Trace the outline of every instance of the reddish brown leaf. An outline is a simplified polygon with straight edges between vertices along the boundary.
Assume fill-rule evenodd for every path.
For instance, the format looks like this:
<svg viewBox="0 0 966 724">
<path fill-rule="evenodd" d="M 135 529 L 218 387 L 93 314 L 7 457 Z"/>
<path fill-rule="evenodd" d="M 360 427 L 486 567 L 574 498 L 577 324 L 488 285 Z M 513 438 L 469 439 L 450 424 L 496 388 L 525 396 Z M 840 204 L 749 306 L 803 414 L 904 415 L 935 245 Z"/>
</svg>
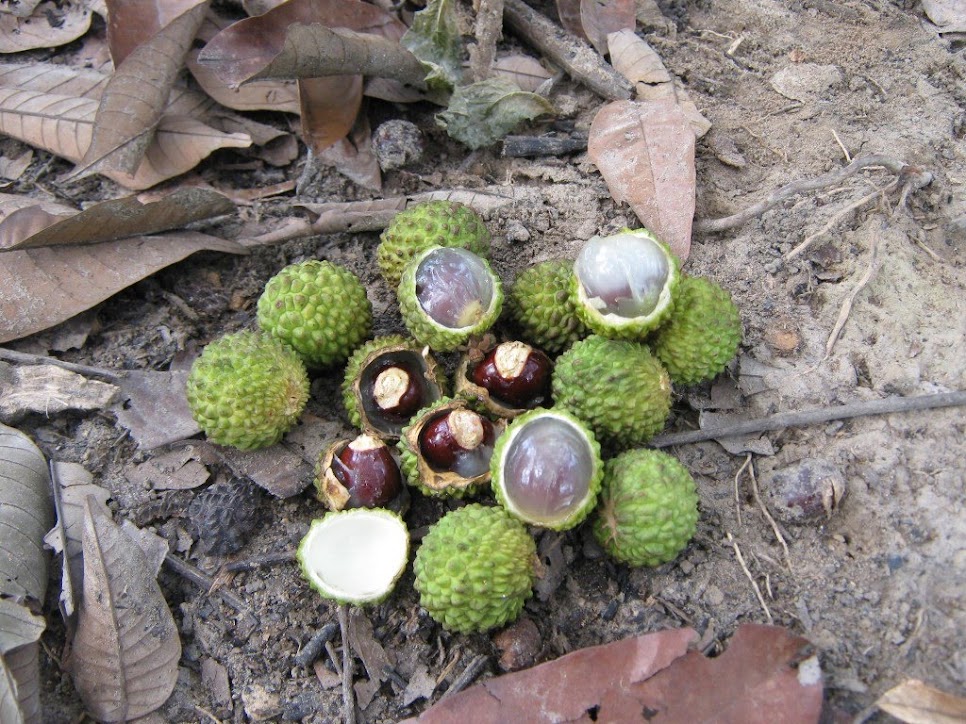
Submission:
<svg viewBox="0 0 966 724">
<path fill-rule="evenodd" d="M 36 204 L 31 205 L 22 197 L 16 197 L 9 204 L 17 207 L 12 215 L 4 215 L 6 195 L 0 195 L 0 252 L 47 246 L 89 244 L 170 230 L 198 221 L 229 213 L 235 208 L 228 199 L 214 191 L 196 188 L 182 188 L 148 204 L 133 196 L 102 202 L 66 216 L 63 208 L 54 209 Z"/>
<path fill-rule="evenodd" d="M 688 258 L 695 203 L 695 137 L 686 114 L 672 101 L 618 101 L 604 105 L 593 120 L 588 141 L 588 154 L 601 173 L 614 199 L 629 204 L 643 225 L 663 239 L 682 260 Z"/>
<path fill-rule="evenodd" d="M 291 80 L 262 80 L 249 82 L 240 87 L 232 87 L 220 79 L 208 65 L 198 62 L 197 57 L 200 51 L 194 50 L 187 55 L 186 65 L 198 83 L 207 94 L 226 107 L 242 111 L 265 110 L 279 111 L 297 114 L 300 112 L 298 88 L 296 82 Z"/>
<path fill-rule="evenodd" d="M 85 34 L 89 28 L 94 12 L 104 13 L 103 4 L 94 0 L 65 3 L 54 0 L 46 0 L 36 5 L 30 16 L 22 17 L 8 13 L 0 13 L 0 53 L 12 53 L 35 49 L 56 47 L 71 42 Z"/>
<path fill-rule="evenodd" d="M 581 23 L 581 11 L 580 13 L 581 0 L 557 0 L 556 2 L 558 17 L 562 27 L 572 34 L 578 37 L 586 40 L 587 38 Z"/>
<path fill-rule="evenodd" d="M 919 680 L 909 679 L 889 690 L 876 701 L 876 705 L 885 712 L 909 724 L 950 724 L 966 721 L 966 699 L 934 688 Z"/>
<path fill-rule="evenodd" d="M 359 185 L 378 191 L 381 190 L 381 172 L 371 144 L 371 130 L 367 118 L 361 114 L 357 119 L 348 136 L 339 140 L 322 151 L 317 157 L 320 163 L 332 166 Z"/>
<path fill-rule="evenodd" d="M 301 105 L 301 112 L 303 139 L 316 155 L 324 150 L 347 136 L 352 129 L 361 106 L 363 94 L 363 80 L 361 76 L 335 76 L 324 78 L 303 79 L 298 82 Z"/>
<path fill-rule="evenodd" d="M 202 2 L 170 23 L 148 40 L 134 48 L 120 64 L 104 90 L 94 121 L 92 138 L 78 169 L 71 176 L 76 178 L 93 173 L 112 171 L 128 174 L 135 172 L 152 140 L 174 82 L 183 64 L 185 55 L 204 17 L 207 0 Z"/>
<path fill-rule="evenodd" d="M 634 30 L 636 23 L 635 0 L 580 0 L 580 21 L 585 35 L 597 51 L 603 55 L 607 53 L 607 36 L 611 33 L 626 29 Z"/>
<path fill-rule="evenodd" d="M 107 38 L 114 65 L 118 67 L 137 46 L 147 42 L 173 21 L 199 4 L 199 0 L 106 0 L 108 15 Z"/>
<path fill-rule="evenodd" d="M 200 250 L 214 250 L 230 253 L 245 253 L 244 249 L 234 242 L 195 232 L 183 232 L 145 237 L 140 237 L 85 246 L 31 249 L 0 254 L 0 344 L 32 334 L 64 321 L 104 300 L 137 281 Z"/>
<path fill-rule="evenodd" d="M 428 709 L 415 721 L 428 723 L 458 721 L 470 724 L 505 722 L 597 721 L 618 722 L 727 722 L 737 724 L 772 724 L 817 722 L 822 706 L 823 692 L 821 671 L 811 643 L 779 627 L 750 624 L 739 627 L 722 656 L 712 659 L 688 648 L 698 638 L 692 629 L 665 631 L 580 650 L 537 667 L 487 680 Z"/>
</svg>

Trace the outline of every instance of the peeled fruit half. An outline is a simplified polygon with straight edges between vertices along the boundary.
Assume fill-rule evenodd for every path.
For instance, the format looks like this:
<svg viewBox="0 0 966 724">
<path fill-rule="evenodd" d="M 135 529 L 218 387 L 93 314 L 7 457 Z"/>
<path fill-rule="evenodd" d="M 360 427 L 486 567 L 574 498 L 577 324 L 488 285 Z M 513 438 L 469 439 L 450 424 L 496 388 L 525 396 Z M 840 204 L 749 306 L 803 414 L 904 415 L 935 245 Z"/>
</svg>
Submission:
<svg viewBox="0 0 966 724">
<path fill-rule="evenodd" d="M 596 236 L 587 241 L 576 259 L 571 284 L 571 297 L 581 320 L 596 333 L 609 338 L 639 340 L 662 323 L 671 313 L 674 293 L 679 277 L 679 262 L 668 246 L 646 229 L 628 230 L 608 237 Z"/>
<path fill-rule="evenodd" d="M 407 565 L 409 546 L 409 532 L 403 520 L 393 512 L 378 508 L 358 508 L 339 512 L 331 512 L 319 519 L 313 520 L 308 531 L 299 545 L 296 556 L 304 576 L 312 587 L 322 596 L 340 603 L 360 605 L 379 602 L 389 595 Z"/>
<path fill-rule="evenodd" d="M 603 471 L 599 445 L 590 430 L 573 415 L 558 409 L 547 410 L 539 408 L 516 418 L 497 441 L 491 463 L 491 483 L 498 501 L 515 517 L 529 524 L 556 530 L 567 530 L 579 524 L 590 512 L 596 503 Z"/>
<path fill-rule="evenodd" d="M 415 255 L 403 273 L 397 292 L 404 323 L 416 340 L 436 351 L 452 351 L 475 335 L 481 335 L 493 325 L 502 310 L 503 294 L 500 278 L 483 258 L 463 248 L 432 247 Z"/>
<path fill-rule="evenodd" d="M 674 457 L 661 451 L 641 448 L 627 451 L 607 462 L 600 504 L 593 525 L 594 536 L 609 555 L 632 566 L 656 566 L 672 560 L 685 548 L 695 532 L 698 515 L 696 486 L 687 468 Z"/>
</svg>

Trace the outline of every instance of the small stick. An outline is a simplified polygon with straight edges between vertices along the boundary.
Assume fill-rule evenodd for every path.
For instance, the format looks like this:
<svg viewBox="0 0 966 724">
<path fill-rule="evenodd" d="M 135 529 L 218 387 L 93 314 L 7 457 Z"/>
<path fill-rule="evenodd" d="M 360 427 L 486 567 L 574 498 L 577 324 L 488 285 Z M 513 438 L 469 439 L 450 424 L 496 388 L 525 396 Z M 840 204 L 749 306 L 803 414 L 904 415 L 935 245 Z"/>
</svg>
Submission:
<svg viewBox="0 0 966 724">
<path fill-rule="evenodd" d="M 503 155 L 507 157 L 528 157 L 555 156 L 584 151 L 587 147 L 587 137 L 581 137 L 528 136 L 506 136 L 503 141 Z"/>
<path fill-rule="evenodd" d="M 488 662 L 488 657 L 484 655 L 480 655 L 472 659 L 462 673 L 455 679 L 453 683 L 440 698 L 441 701 L 461 691 L 471 684 L 479 675 Z"/>
<path fill-rule="evenodd" d="M 749 475 L 752 485 L 753 496 L 757 504 L 765 517 L 771 526 L 776 537 L 782 547 L 788 569 L 792 569 L 788 546 L 776 522 L 765 505 L 760 495 L 753 464 L 749 466 Z M 752 456 L 749 454 L 748 458 L 750 462 Z"/>
<path fill-rule="evenodd" d="M 255 570 L 262 567 L 291 562 L 295 561 L 295 551 L 285 551 L 256 556 L 243 560 L 230 562 L 223 566 L 223 571 L 231 573 L 244 572 Z"/>
<path fill-rule="evenodd" d="M 342 675 L 342 665 L 340 664 L 338 656 L 334 647 L 331 641 L 327 641 L 324 645 L 324 648 L 328 655 L 333 666 L 334 671 L 341 679 Z"/>
<path fill-rule="evenodd" d="M 343 644 L 342 679 L 344 720 L 345 724 L 355 724 L 355 709 L 354 692 L 352 686 L 352 670 L 351 649 L 348 631 L 348 607 L 344 604 L 339 604 L 337 609 L 339 625 Z"/>
<path fill-rule="evenodd" d="M 826 345 L 825 358 L 829 357 L 847 321 L 856 297 L 868 284 L 874 276 L 879 266 L 877 235 L 872 234 L 870 240 L 870 258 L 868 266 L 863 276 L 845 298 L 835 325 L 828 338 Z"/>
<path fill-rule="evenodd" d="M 908 412 L 966 405 L 966 391 L 947 392 L 908 397 L 895 397 L 852 403 L 835 407 L 776 414 L 757 419 L 730 423 L 726 426 L 661 435 L 654 438 L 649 443 L 652 447 L 659 448 L 723 438 L 735 437 L 749 434 L 780 430 L 790 427 L 799 427 L 864 416 Z"/>
<path fill-rule="evenodd" d="M 851 163 L 853 159 L 852 159 L 851 155 L 835 130 L 831 129 L 832 135 L 842 151 L 845 159 L 849 163 Z"/>
<path fill-rule="evenodd" d="M 324 649 L 326 644 L 330 642 L 339 628 L 337 623 L 331 622 L 324 625 L 306 644 L 296 655 L 294 660 L 297 665 L 304 667 L 310 666 L 318 659 Z"/>
<path fill-rule="evenodd" d="M 214 579 L 196 567 L 169 553 L 165 557 L 165 562 L 172 570 L 195 584 L 207 592 L 211 592 L 215 583 Z M 244 601 L 227 589 L 218 588 L 213 591 L 227 603 L 239 612 L 254 615 Z"/>
<path fill-rule="evenodd" d="M 739 480 L 741 475 L 750 464 L 752 459 L 751 452 L 746 457 L 745 461 L 737 472 L 734 478 L 734 490 L 736 506 L 737 520 L 739 527 L 743 526 L 741 512 L 739 488 Z"/>
<path fill-rule="evenodd" d="M 931 173 L 908 165 L 899 160 L 883 154 L 872 154 L 857 158 L 848 165 L 812 179 L 802 179 L 783 186 L 769 194 L 766 198 L 733 215 L 718 219 L 708 219 L 697 221 L 694 225 L 695 232 L 707 234 L 720 232 L 738 227 L 753 218 L 757 217 L 791 197 L 805 192 L 818 190 L 839 184 L 845 179 L 867 168 L 882 167 L 896 175 L 915 174 L 917 178 L 914 185 L 919 189 L 933 179 Z"/>
<path fill-rule="evenodd" d="M 877 190 L 865 196 L 850 204 L 833 215 L 826 225 L 816 232 L 806 237 L 803 241 L 784 256 L 784 260 L 787 262 L 803 253 L 817 238 L 819 238 L 829 231 L 838 221 L 850 212 L 862 206 L 869 201 L 893 188 L 897 184 L 898 178 L 881 190 Z"/>
<path fill-rule="evenodd" d="M 765 614 L 769 624 L 773 622 L 772 616 L 765 600 L 758 585 L 746 564 L 737 543 L 730 532 L 727 532 L 727 539 L 733 547 L 737 559 L 744 573 L 751 583 L 757 598 Z"/>
<path fill-rule="evenodd" d="M 484 81 L 492 75 L 492 67 L 496 54 L 496 47 L 502 33 L 504 6 L 504 0 L 480 0 L 477 11 L 474 32 L 477 43 L 470 48 L 470 74 L 474 81 Z"/>
<path fill-rule="evenodd" d="M 567 32 L 520 0 L 504 0 L 504 19 L 510 27 L 574 79 L 608 100 L 629 100 L 633 94 L 633 85 L 602 58 L 591 46 Z"/>
</svg>

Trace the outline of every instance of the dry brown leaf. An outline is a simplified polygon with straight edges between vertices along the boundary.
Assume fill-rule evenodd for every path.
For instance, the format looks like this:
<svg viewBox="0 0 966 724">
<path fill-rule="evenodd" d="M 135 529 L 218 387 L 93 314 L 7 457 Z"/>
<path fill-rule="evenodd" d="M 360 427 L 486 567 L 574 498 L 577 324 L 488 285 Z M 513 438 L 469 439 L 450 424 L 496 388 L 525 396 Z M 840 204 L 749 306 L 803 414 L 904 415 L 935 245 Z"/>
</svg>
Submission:
<svg viewBox="0 0 966 724">
<path fill-rule="evenodd" d="M 118 172 L 132 175 L 139 167 L 164 111 L 170 91 L 183 64 L 184 58 L 204 17 L 207 0 L 201 2 L 168 24 L 149 39 L 133 49 L 116 68 L 102 95 L 93 123 L 92 137 L 78 168 L 69 177 L 75 179 L 94 173 Z"/>
<path fill-rule="evenodd" d="M 82 159 L 89 145 L 98 105 L 97 100 L 0 87 L 0 132 L 76 163 Z M 147 188 L 188 171 L 215 150 L 230 147 L 243 148 L 251 145 L 251 138 L 244 134 L 224 133 L 198 120 L 184 116 L 165 115 L 161 118 L 154 139 L 135 174 L 131 175 L 105 169 L 103 173 L 127 188 L 138 190 Z"/>
<path fill-rule="evenodd" d="M 7 662 L 5 657 L 0 656 L 0 720 L 14 724 L 24 724 L 25 720 L 18 698 L 18 684 Z"/>
<path fill-rule="evenodd" d="M 626 29 L 633 30 L 636 26 L 636 13 L 634 0 L 580 0 L 580 22 L 587 39 L 602 56 L 608 52 L 607 43 L 607 36 L 611 33 Z"/>
<path fill-rule="evenodd" d="M 190 412 L 185 394 L 185 384 L 189 372 L 179 370 L 175 371 L 134 371 L 125 373 L 118 383 L 121 387 L 124 399 L 116 404 L 115 411 L 118 424 L 130 431 L 132 437 L 142 449 L 150 449 L 175 442 L 197 434 L 201 430 Z"/>
<path fill-rule="evenodd" d="M 191 50 L 186 58 L 186 64 L 195 79 L 205 92 L 223 106 L 240 111 L 270 110 L 296 114 L 300 113 L 298 86 L 295 80 L 261 80 L 248 82 L 239 87 L 231 87 L 220 79 L 208 65 L 198 62 L 197 57 L 200 50 Z"/>
<path fill-rule="evenodd" d="M 244 248 L 234 242 L 195 232 L 180 232 L 146 237 L 139 237 L 87 246 L 31 249 L 0 254 L 0 344 L 29 335 L 55 325 L 95 305 L 137 281 L 198 251 L 213 250 L 228 253 L 246 253 Z"/>
<path fill-rule="evenodd" d="M 33 159 L 33 151 L 29 149 L 14 158 L 10 158 L 5 156 L 0 156 L 0 178 L 12 181 L 19 179 L 29 166 Z"/>
<path fill-rule="evenodd" d="M 582 26 L 581 19 L 581 0 L 556 0 L 557 14 L 563 28 L 572 34 L 586 41 L 587 37 Z"/>
<path fill-rule="evenodd" d="M 960 724 L 966 720 L 966 698 L 947 693 L 930 686 L 919 680 L 911 679 L 905 681 L 886 692 L 877 700 L 876 706 L 885 712 L 908 724 Z"/>
<path fill-rule="evenodd" d="M 664 240 L 681 260 L 686 260 L 689 254 L 695 203 L 695 137 L 685 113 L 673 102 L 651 102 L 618 101 L 607 104 L 599 110 L 592 123 L 588 143 L 588 154 L 603 176 L 615 201 L 628 203 L 643 225 Z"/>
<path fill-rule="evenodd" d="M 195 187 L 187 187 L 176 190 L 160 199 L 145 203 L 136 196 L 104 201 L 65 217 L 61 208 L 55 216 L 51 214 L 50 207 L 38 204 L 33 206 L 22 204 L 22 197 L 17 199 L 15 212 L 5 214 L 5 202 L 11 197 L 0 194 L 0 252 L 61 245 L 83 245 L 161 232 L 183 227 L 189 224 L 232 212 L 235 206 L 224 196 L 214 191 Z"/>
<path fill-rule="evenodd" d="M 722 656 L 712 659 L 687 648 L 698 639 L 693 629 L 681 629 L 640 636 L 574 652 L 555 660 L 529 669 L 487 680 L 434 705 L 414 721 L 429 723 L 457 721 L 498 722 L 604 721 L 634 723 L 656 720 L 674 722 L 780 722 L 817 722 L 822 708 L 823 691 L 821 671 L 810 643 L 782 628 L 750 624 L 739 627 Z"/>
<path fill-rule="evenodd" d="M 141 0 L 134 2 L 127 0 L 106 0 L 108 16 L 107 39 L 114 65 L 118 68 L 135 48 L 149 41 L 164 28 L 181 16 L 207 0 Z"/>
<path fill-rule="evenodd" d="M 320 154 L 326 149 L 346 137 L 352 130 L 362 104 L 363 92 L 363 76 L 354 76 L 336 76 L 321 78 L 310 78 L 299 81 L 303 140 L 315 154 Z"/>
<path fill-rule="evenodd" d="M 364 115 L 359 115 L 348 137 L 340 139 L 321 151 L 317 156 L 317 160 L 323 164 L 330 165 L 359 185 L 377 191 L 381 190 L 381 171 L 371 143 L 371 131 L 368 120 Z"/>
<path fill-rule="evenodd" d="M 536 92 L 542 84 L 552 76 L 537 59 L 523 55 L 512 55 L 498 58 L 493 66 L 494 74 L 508 78 L 518 85 L 523 91 Z"/>
<path fill-rule="evenodd" d="M 3 659 L 6 666 L 16 683 L 18 703 L 25 724 L 43 724 L 43 710 L 40 693 L 41 687 L 39 654 L 40 644 L 36 643 L 21 647 L 5 655 Z M 4 717 L 1 721 L 8 721 Z"/>
<path fill-rule="evenodd" d="M 38 4 L 28 17 L 19 17 L 13 14 L 0 13 L 0 53 L 12 53 L 41 48 L 52 48 L 72 42 L 86 33 L 90 26 L 94 11 L 103 13 L 102 4 L 80 0 L 65 3 L 57 0 L 46 0 Z"/>
<path fill-rule="evenodd" d="M 43 0 L 17 0 L 9 4 L 6 3 L 0 4 L 0 13 L 7 13 L 12 14 L 18 17 L 29 17 L 34 11 L 36 7 Z"/>
<path fill-rule="evenodd" d="M 76 688 L 92 717 L 106 722 L 129 721 L 154 711 L 168 698 L 177 680 L 181 646 L 177 626 L 143 552 L 100 507 L 88 499 L 83 536 L 84 584 L 69 666 Z"/>
</svg>

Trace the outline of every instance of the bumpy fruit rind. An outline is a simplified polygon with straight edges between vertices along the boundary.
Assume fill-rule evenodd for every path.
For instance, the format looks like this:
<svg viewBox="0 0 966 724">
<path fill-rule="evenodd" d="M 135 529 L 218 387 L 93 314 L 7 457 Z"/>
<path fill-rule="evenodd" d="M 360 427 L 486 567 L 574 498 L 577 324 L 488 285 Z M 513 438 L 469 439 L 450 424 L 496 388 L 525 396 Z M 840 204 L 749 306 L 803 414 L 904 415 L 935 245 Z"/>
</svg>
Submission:
<svg viewBox="0 0 966 724">
<path fill-rule="evenodd" d="M 491 487 L 498 502 L 514 517 L 528 524 L 559 531 L 571 529 L 586 519 L 596 505 L 604 471 L 600 446 L 592 431 L 578 418 L 564 409 L 555 407 L 551 409 L 538 408 L 525 413 L 514 419 L 497 441 L 491 461 Z M 518 435 L 535 421 L 544 419 L 556 420 L 568 425 L 586 444 L 584 452 L 587 456 L 587 463 L 590 471 L 585 480 L 586 490 L 583 499 L 567 505 L 565 510 L 553 517 L 536 516 L 527 512 L 513 500 L 512 496 L 506 489 L 507 480 L 505 475 L 506 457 Z M 552 477 L 553 464 L 548 464 L 542 477 L 546 480 Z M 559 455 L 560 451 L 555 449 L 555 454 Z"/>
<path fill-rule="evenodd" d="M 595 334 L 574 344 L 556 360 L 552 385 L 555 404 L 569 410 L 590 427 L 601 442 L 621 449 L 643 444 L 662 429 L 669 415 L 671 400 L 671 383 L 667 372 L 646 346 L 637 342 L 607 339 Z"/>
<path fill-rule="evenodd" d="M 358 347 L 350 357 L 347 363 L 341 388 L 343 403 L 352 426 L 384 439 L 391 440 L 398 438 L 398 430 L 401 426 L 381 424 L 371 419 L 365 408 L 360 387 L 364 370 L 385 356 L 404 356 L 412 361 L 421 372 L 430 397 L 437 399 L 446 393 L 446 380 L 445 373 L 425 347 L 414 340 L 401 335 L 384 335 L 371 340 Z"/>
<path fill-rule="evenodd" d="M 193 364 L 186 383 L 186 398 L 194 418 L 211 442 L 247 450 L 266 447 L 279 441 L 284 433 L 295 424 L 308 399 L 309 383 L 304 363 L 295 352 L 278 340 L 265 334 L 248 330 L 225 335 L 208 344 Z"/>
<path fill-rule="evenodd" d="M 349 270 L 327 261 L 311 260 L 286 266 L 269 280 L 257 303 L 257 322 L 262 329 L 289 345 L 300 354 L 308 367 L 318 368 L 344 362 L 356 347 L 370 335 L 372 326 L 372 308 L 362 282 Z"/>
<path fill-rule="evenodd" d="M 308 531 L 299 544 L 296 555 L 302 573 L 312 588 L 325 598 L 344 604 L 361 605 L 379 603 L 387 598 L 407 565 L 410 539 L 405 522 L 394 512 L 380 508 L 356 508 L 326 513 L 323 517 L 313 520 Z M 332 569 L 325 568 L 331 563 Z"/>
<path fill-rule="evenodd" d="M 659 295 L 655 308 L 647 314 L 633 317 L 622 317 L 615 314 L 603 313 L 588 299 L 586 292 L 576 273 L 571 274 L 570 283 L 571 300 L 575 307 L 579 318 L 594 333 L 608 338 L 641 341 L 652 331 L 665 322 L 672 313 L 676 291 L 680 277 L 680 261 L 673 253 L 668 245 L 646 229 L 626 229 L 619 233 L 645 238 L 655 243 L 666 255 L 668 267 L 668 275 Z"/>
<path fill-rule="evenodd" d="M 429 317 L 421 305 L 416 293 L 416 275 L 420 262 L 428 255 L 440 247 L 434 246 L 417 253 L 404 270 L 397 291 L 397 295 L 404 324 L 417 341 L 428 346 L 434 351 L 443 352 L 453 351 L 473 337 L 484 334 L 497 320 L 502 309 L 504 296 L 499 275 L 495 273 L 486 259 L 480 257 L 482 264 L 492 281 L 492 296 L 488 308 L 482 311 L 478 320 L 470 326 L 455 328 L 445 327 Z"/>
<path fill-rule="evenodd" d="M 571 296 L 570 286 L 573 275 L 573 260 L 550 260 L 538 263 L 523 271 L 517 276 L 507 295 L 506 306 L 509 316 L 519 327 L 523 338 L 549 353 L 556 354 L 563 351 L 573 343 L 589 334 L 589 330 L 579 317 Z"/>
<path fill-rule="evenodd" d="M 377 261 L 383 277 L 394 290 L 397 286 L 403 271 L 415 254 L 431 246 L 463 247 L 482 257 L 488 257 L 490 248 L 490 235 L 479 215 L 471 208 L 458 202 L 443 200 L 434 200 L 415 204 L 397 214 L 380 236 L 381 241 L 377 249 Z"/>
<path fill-rule="evenodd" d="M 478 493 L 490 483 L 490 471 L 471 477 L 464 477 L 453 471 L 435 471 L 423 457 L 419 448 L 419 438 L 423 427 L 440 415 L 458 409 L 471 409 L 466 400 L 443 397 L 419 411 L 412 417 L 409 424 L 403 428 L 397 446 L 400 456 L 400 468 L 406 481 L 425 495 L 433 497 L 444 497 L 461 498 Z M 498 439 L 504 428 L 503 421 L 491 421 L 494 426 L 494 432 Z"/>
<path fill-rule="evenodd" d="M 449 631 L 460 633 L 483 632 L 506 624 L 516 619 L 530 596 L 535 578 L 536 546 L 525 527 L 501 508 L 472 504 L 446 514 L 430 528 L 416 554 L 414 566 L 416 588 L 419 592 L 421 605 L 431 617 Z"/>
<path fill-rule="evenodd" d="M 698 515 L 696 486 L 687 468 L 672 456 L 661 451 L 641 448 L 627 451 L 607 462 L 599 508 L 593 522 L 594 536 L 607 553 L 617 560 L 633 566 L 656 566 L 672 560 L 685 548 L 695 532 Z"/>
<path fill-rule="evenodd" d="M 686 276 L 681 281 L 676 291 L 674 311 L 669 320 L 655 332 L 649 343 L 654 353 L 667 369 L 673 383 L 683 385 L 691 385 L 712 379 L 719 374 L 736 355 L 741 342 L 742 324 L 738 309 L 727 290 L 707 278 Z"/>
</svg>

